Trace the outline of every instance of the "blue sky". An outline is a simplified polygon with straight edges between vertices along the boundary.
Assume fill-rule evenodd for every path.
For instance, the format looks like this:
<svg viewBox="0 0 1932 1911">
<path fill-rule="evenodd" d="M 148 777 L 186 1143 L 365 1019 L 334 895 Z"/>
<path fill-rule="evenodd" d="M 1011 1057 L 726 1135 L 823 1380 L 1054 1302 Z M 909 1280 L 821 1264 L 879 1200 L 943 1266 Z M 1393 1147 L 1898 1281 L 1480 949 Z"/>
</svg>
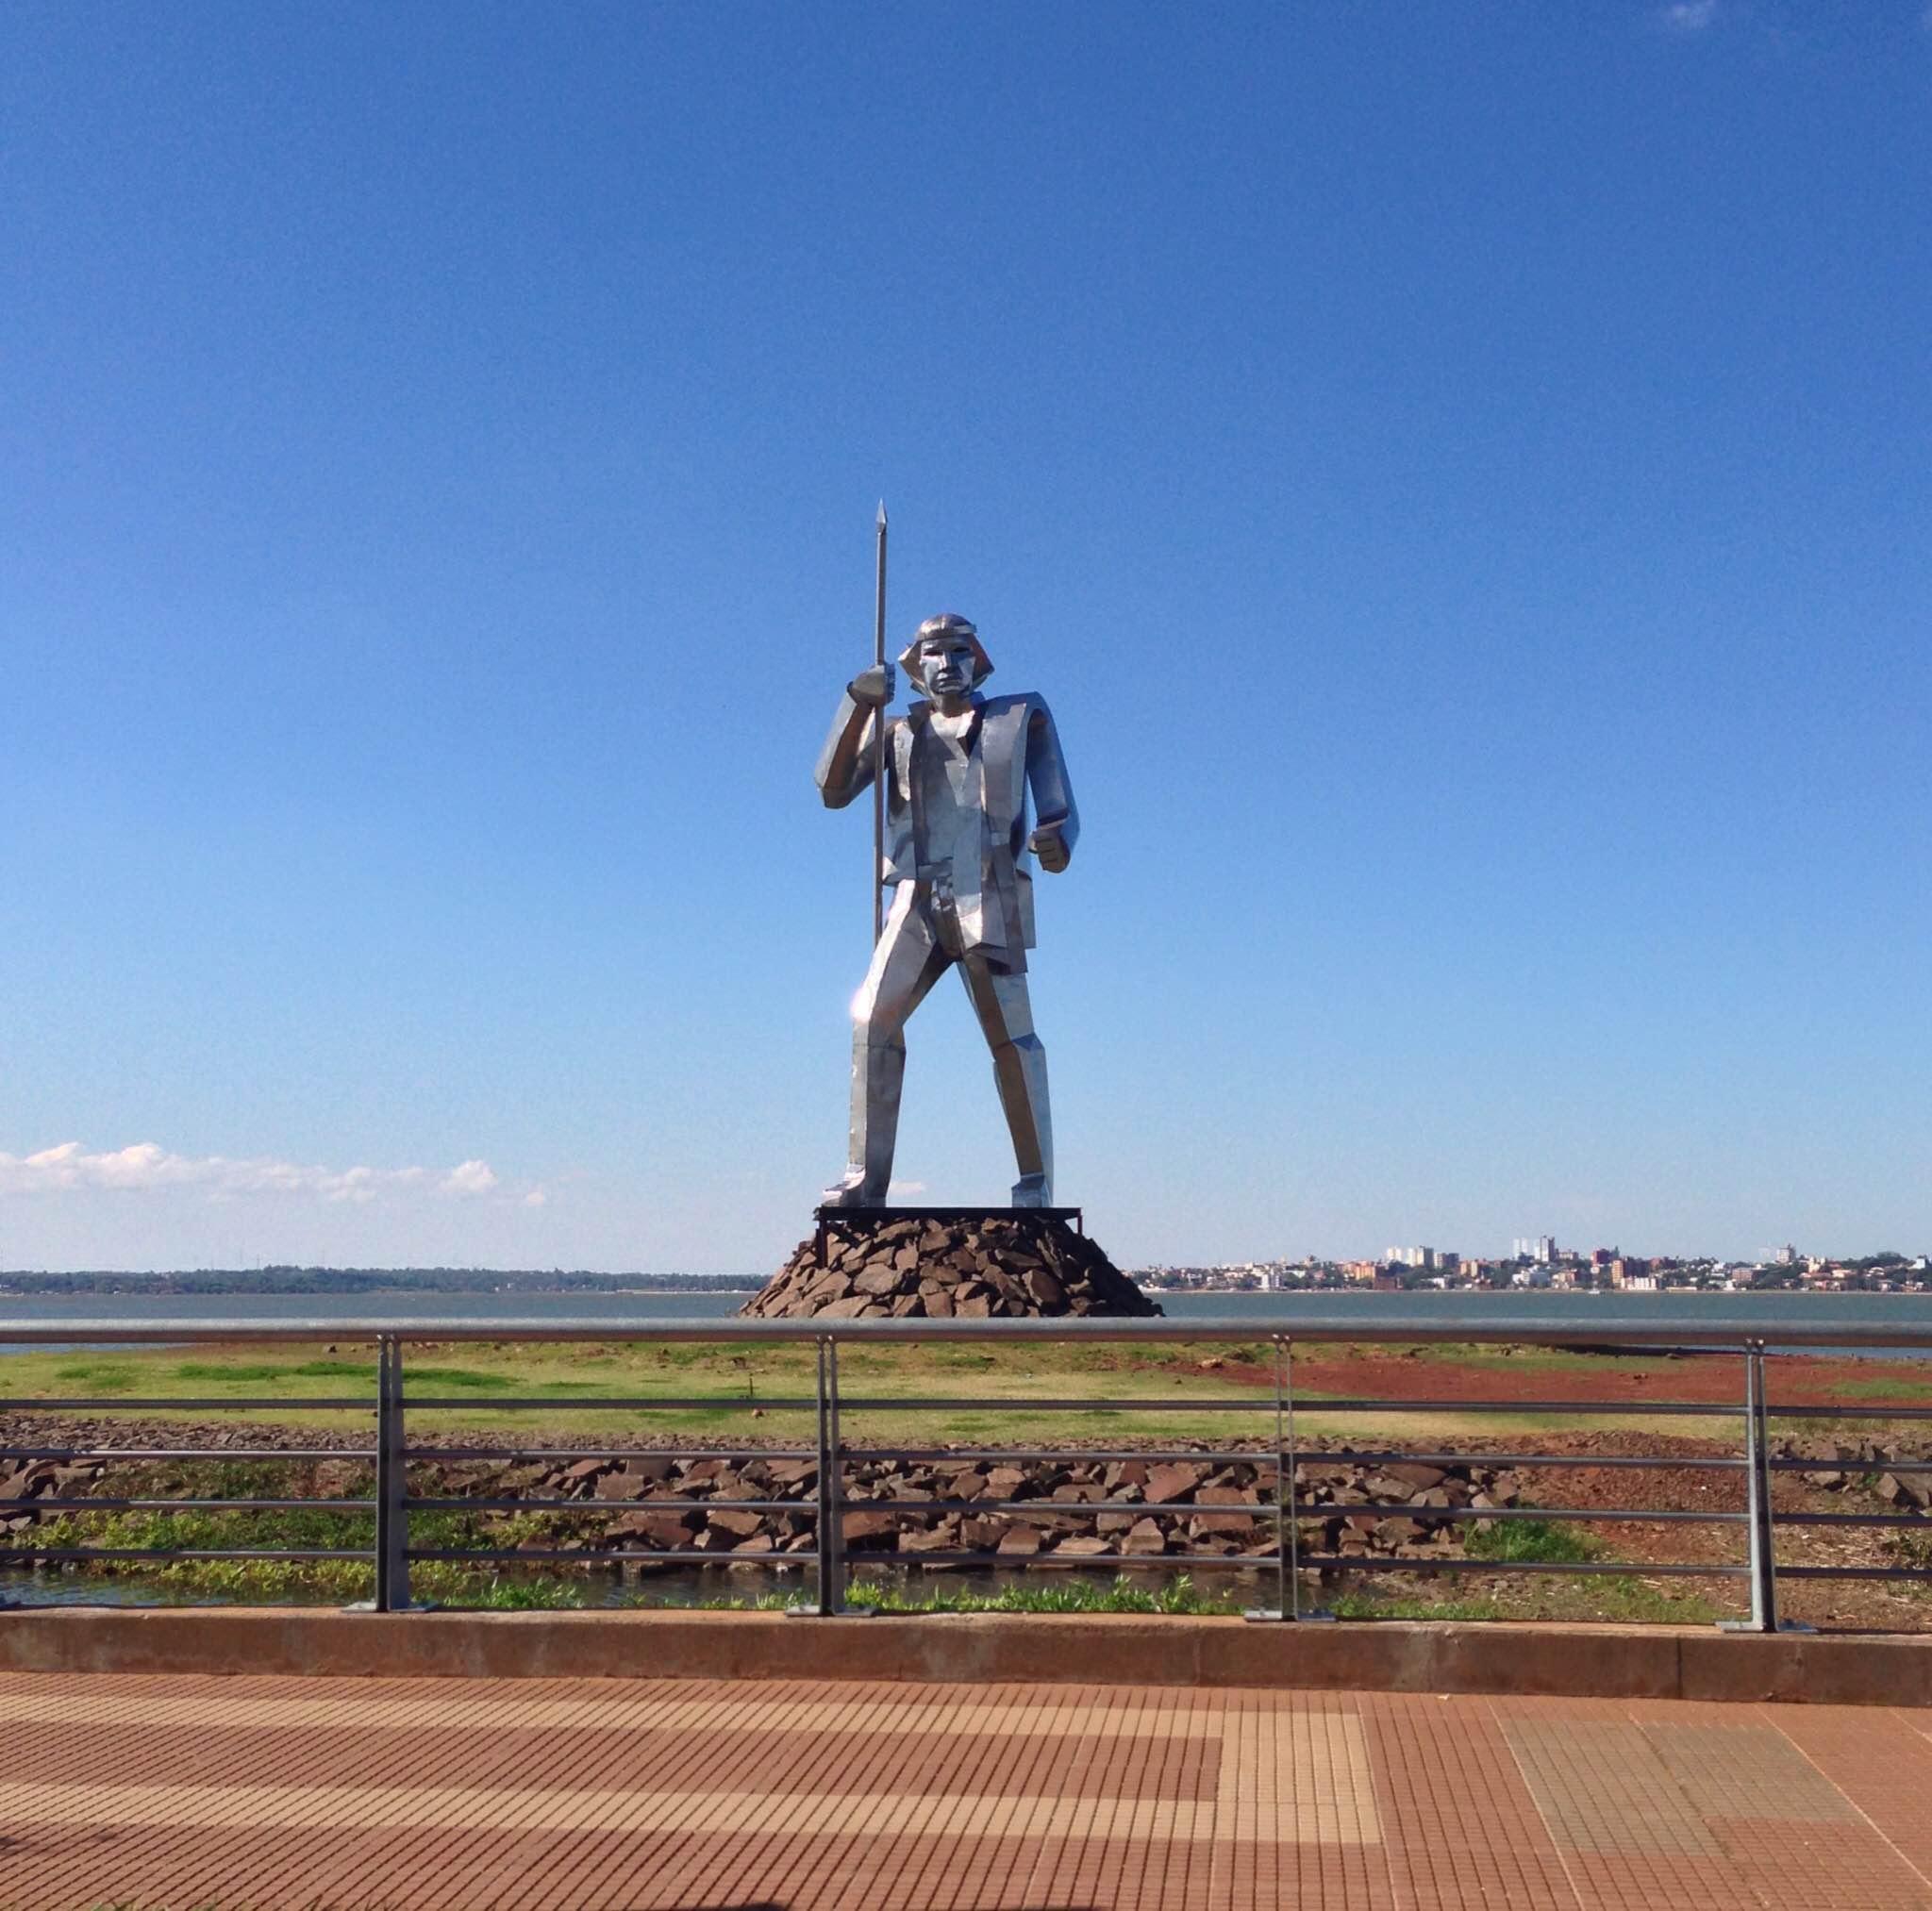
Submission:
<svg viewBox="0 0 1932 1911">
<path fill-rule="evenodd" d="M 1932 26 L 1917 4 L 1472 4 L 1246 7 L 10 6 L 0 39 L 0 1266 L 426 1261 L 738 1271 L 775 1264 L 843 1156 L 844 1008 L 866 957 L 865 818 L 819 808 L 808 774 L 839 684 L 868 659 L 874 502 L 893 511 L 892 630 L 945 607 L 977 619 L 1006 689 L 1040 689 L 1058 714 L 1086 825 L 1072 871 L 1041 882 L 1034 1000 L 1053 1065 L 1061 1190 L 1123 1261 L 1371 1251 L 1412 1239 L 1493 1254 L 1522 1232 L 1644 1252 L 1932 1246 L 1932 928 L 1927 846 Z M 1011 1169 L 976 1034 L 950 983 L 915 1022 L 899 1173 L 933 1200 L 1002 1199 Z"/>
</svg>

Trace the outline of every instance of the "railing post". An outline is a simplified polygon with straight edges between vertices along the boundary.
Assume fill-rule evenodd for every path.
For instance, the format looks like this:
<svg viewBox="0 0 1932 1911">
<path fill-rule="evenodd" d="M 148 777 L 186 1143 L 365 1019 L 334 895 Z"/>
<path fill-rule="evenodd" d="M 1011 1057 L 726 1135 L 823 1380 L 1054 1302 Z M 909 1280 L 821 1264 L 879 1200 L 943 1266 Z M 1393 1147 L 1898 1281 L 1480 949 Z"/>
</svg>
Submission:
<svg viewBox="0 0 1932 1911">
<path fill-rule="evenodd" d="M 1746 1514 L 1751 1605 L 1749 1620 L 1721 1622 L 1721 1629 L 1739 1632 L 1775 1633 L 1779 1628 L 1776 1607 L 1774 1543 L 1771 1509 L 1767 1420 L 1764 1399 L 1763 1342 L 1752 1340 L 1745 1345 L 1744 1453 L 1746 1478 Z"/>
<path fill-rule="evenodd" d="M 1285 1395 L 1290 1547 L 1291 1617 L 1298 1622 L 1334 1621 L 1333 1613 L 1320 1606 L 1304 1611 L 1299 1604 L 1299 1530 L 1297 1484 L 1298 1457 L 1292 1369 L 1292 1344 L 1291 1339 L 1283 1341 L 1283 1391 Z"/>
<path fill-rule="evenodd" d="M 376 1471 L 377 1516 L 375 1609 L 378 1612 L 400 1612 L 410 1608 L 408 1548 L 407 1473 L 401 1343 L 391 1336 L 378 1340 Z"/>
<path fill-rule="evenodd" d="M 1243 1614 L 1251 1621 L 1283 1620 L 1291 1618 L 1295 1578 L 1290 1564 L 1290 1553 L 1294 1544 L 1295 1526 L 1289 1513 L 1293 1491 L 1293 1464 L 1285 1417 L 1288 1390 L 1285 1337 L 1271 1336 L 1274 1357 L 1275 1492 L 1275 1539 L 1276 1598 L 1273 1608 L 1256 1607 Z"/>
<path fill-rule="evenodd" d="M 821 1616 L 836 1616 L 843 1610 L 843 1574 L 841 1510 L 841 1475 L 837 1395 L 838 1382 L 836 1343 L 828 1338 L 820 1340 L 820 1546 L 821 1552 L 819 1598 Z"/>
<path fill-rule="evenodd" d="M 836 1474 L 835 1357 L 829 1340 L 822 1336 L 815 1340 L 816 1371 L 816 1435 L 817 1476 L 815 1545 L 816 1596 L 812 1604 L 792 1604 L 787 1610 L 793 1616 L 833 1617 L 841 1611 L 839 1497 Z"/>
<path fill-rule="evenodd" d="M 1272 1338 L 1274 1352 L 1276 1532 L 1275 1555 L 1277 1592 L 1275 1606 L 1250 1610 L 1243 1616 L 1252 1620 L 1311 1622 L 1332 1620 L 1334 1615 L 1319 1607 L 1304 1611 L 1300 1606 L 1298 1496 L 1296 1479 L 1298 1462 L 1292 1371 L 1292 1338 L 1277 1334 Z"/>
<path fill-rule="evenodd" d="M 1757 1451 L 1760 1518 L 1763 1536 L 1761 1553 L 1763 1586 L 1763 1608 L 1770 1621 L 1764 1630 L 1787 1633 L 1807 1633 L 1816 1629 L 1806 1622 L 1785 1618 L 1778 1609 L 1775 1510 L 1773 1490 L 1774 1471 L 1769 1423 L 1771 1415 L 1766 1342 L 1760 1338 L 1754 1348 L 1757 1372 L 1756 1388 L 1758 1429 Z"/>
<path fill-rule="evenodd" d="M 1764 1379 L 1762 1342 L 1752 1342 L 1747 1353 L 1747 1458 L 1749 1470 L 1748 1504 L 1751 1537 L 1752 1630 L 1768 1633 L 1777 1631 L 1774 1554 L 1770 1517 L 1768 1458 L 1763 1394 Z"/>
</svg>

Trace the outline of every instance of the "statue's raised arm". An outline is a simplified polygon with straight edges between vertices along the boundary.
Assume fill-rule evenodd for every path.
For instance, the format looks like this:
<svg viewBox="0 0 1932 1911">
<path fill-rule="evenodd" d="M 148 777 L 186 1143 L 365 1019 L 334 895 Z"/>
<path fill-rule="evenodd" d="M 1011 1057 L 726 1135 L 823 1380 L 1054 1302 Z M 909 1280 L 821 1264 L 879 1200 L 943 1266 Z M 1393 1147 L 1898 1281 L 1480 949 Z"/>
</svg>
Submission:
<svg viewBox="0 0 1932 1911">
<path fill-rule="evenodd" d="M 815 779 L 824 805 L 833 809 L 846 806 L 872 783 L 874 771 L 873 735 L 875 723 L 885 720 L 879 715 L 894 695 L 893 667 L 889 663 L 868 668 L 847 685 L 835 709 L 832 724 L 816 767 Z"/>
</svg>

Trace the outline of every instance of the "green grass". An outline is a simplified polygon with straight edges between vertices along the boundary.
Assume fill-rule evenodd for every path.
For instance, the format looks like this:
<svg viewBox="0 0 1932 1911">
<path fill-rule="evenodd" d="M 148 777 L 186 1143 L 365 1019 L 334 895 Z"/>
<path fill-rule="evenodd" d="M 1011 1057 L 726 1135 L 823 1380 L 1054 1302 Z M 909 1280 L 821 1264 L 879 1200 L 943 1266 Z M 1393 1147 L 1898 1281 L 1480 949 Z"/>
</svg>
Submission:
<svg viewBox="0 0 1932 1911">
<path fill-rule="evenodd" d="M 1017 1582 L 990 1595 L 944 1587 L 914 1593 L 894 1583 L 855 1580 L 848 1590 L 848 1603 L 894 1613 L 990 1612 L 1062 1613 L 1226 1614 L 1241 1610 L 1238 1604 L 1202 1593 L 1186 1573 L 1151 1586 L 1122 1573 L 1107 1585 L 1083 1577 L 1060 1577 Z"/>
<path fill-rule="evenodd" d="M 697 1343 L 658 1346 L 616 1342 L 577 1345 L 465 1343 L 460 1365 L 426 1362 L 416 1350 L 405 1350 L 406 1385 L 413 1388 L 653 1396 L 715 1395 L 720 1404 L 809 1397 L 814 1389 L 812 1351 L 787 1343 L 733 1350 Z M 1227 1354 L 1211 1343 L 1191 1343 L 1144 1359 L 1133 1349 L 1043 1345 L 1002 1350 L 938 1344 L 843 1351 L 841 1374 L 846 1394 L 879 1397 L 999 1393 L 1023 1409 L 1027 1395 L 1106 1394 L 1129 1399 L 1181 1391 L 1254 1403 L 1257 1413 L 1272 1412 L 1272 1393 L 1199 1371 L 1199 1360 Z M 176 1350 L 135 1351 L 109 1358 L 78 1360 L 25 1352 L 9 1358 L 8 1388 L 17 1397 L 50 1396 L 105 1383 L 157 1398 L 306 1381 L 362 1381 L 374 1388 L 373 1361 L 307 1357 L 291 1346 L 286 1358 L 273 1358 L 261 1349 L 239 1350 L 233 1357 L 199 1352 L 185 1360 Z"/>
<path fill-rule="evenodd" d="M 1104 1613 L 1193 1615 L 1228 1615 L 1241 1611 L 1241 1603 L 1202 1592 L 1186 1573 L 1152 1587 L 1123 1573 L 1108 1584 L 1072 1575 L 1040 1582 L 1017 1582 L 991 1594 L 942 1587 L 916 1591 L 893 1582 L 857 1578 L 847 1587 L 846 1604 L 891 1614 L 990 1613 L 1010 1612 L 1054 1614 Z M 800 1591 L 775 1591 L 695 1602 L 705 1610 L 776 1610 L 801 1601 Z M 645 1604 L 647 1598 L 641 1593 L 626 1598 L 625 1604 Z"/>
<path fill-rule="evenodd" d="M 1498 1620 L 1512 1616 L 1500 1602 L 1491 1598 L 1434 1600 L 1398 1596 L 1379 1596 L 1371 1592 L 1342 1592 L 1328 1600 L 1325 1607 L 1337 1620 L 1428 1620 L 1476 1622 Z"/>
<path fill-rule="evenodd" d="M 1568 1582 L 1511 1582 L 1504 1591 L 1471 1597 L 1432 1598 L 1417 1592 L 1375 1589 L 1337 1591 L 1325 1604 L 1337 1619 L 1481 1622 L 1519 1620 L 1706 1625 L 1728 1615 L 1731 1610 L 1700 1594 L 1663 1591 L 1634 1576 L 1612 1574 Z"/>
<path fill-rule="evenodd" d="M 86 1386 L 98 1393 L 128 1392 L 133 1390 L 136 1381 L 136 1370 L 126 1363 L 96 1360 L 71 1364 L 56 1369 L 54 1377 L 63 1382 Z"/>
<path fill-rule="evenodd" d="M 1835 1382 L 1832 1389 L 1835 1396 L 1850 1400 L 1875 1400 L 1907 1404 L 1923 1402 L 1932 1397 L 1932 1378 L 1911 1371 L 1895 1371 L 1918 1367 L 1919 1363 L 1901 1362 L 1881 1363 L 1887 1371 L 1877 1377 L 1847 1379 Z M 1814 1422 L 1806 1431 L 1816 1431 Z M 1774 1406 L 1771 1416 L 1775 1419 Z"/>
<path fill-rule="evenodd" d="M 171 1378 L 180 1381 L 246 1383 L 278 1382 L 293 1378 L 352 1379 L 374 1388 L 376 1371 L 375 1363 L 321 1359 L 298 1363 L 253 1364 L 238 1362 L 190 1361 L 173 1367 Z"/>
<path fill-rule="evenodd" d="M 458 1367 L 412 1367 L 406 1370 L 406 1384 L 426 1391 L 443 1388 L 509 1391 L 517 1385 L 517 1376 L 511 1372 Z"/>
<path fill-rule="evenodd" d="M 1477 1522 L 1465 1538 L 1465 1551 L 1470 1557 L 1500 1562 L 1582 1563 L 1596 1557 L 1598 1550 L 1592 1540 L 1568 1524 L 1534 1519 Z"/>
<path fill-rule="evenodd" d="M 89 1545 L 153 1552 L 153 1560 L 113 1562 L 114 1573 L 175 1597 L 257 1604 L 301 1603 L 349 1604 L 373 1595 L 373 1565 L 366 1559 L 184 1559 L 169 1555 L 183 1550 L 368 1550 L 375 1543 L 375 1518 L 370 1510 L 313 1508 L 67 1513 L 41 1523 L 23 1543 L 50 1548 Z M 411 1567 L 411 1590 L 419 1602 L 509 1610 L 583 1606 L 589 1600 L 584 1579 L 552 1572 L 507 1570 L 497 1563 L 470 1566 L 458 1561 L 418 1561 Z M 470 1515 L 458 1511 L 425 1511 L 411 1515 L 411 1544 L 425 1548 L 511 1547 L 527 1537 L 568 1534 L 589 1516 L 571 1514 Z M 291 1490 L 274 1462 L 193 1463 L 185 1487 L 198 1498 L 273 1497 Z M 343 1498 L 366 1497 L 372 1487 L 366 1473 L 350 1481 Z"/>
<path fill-rule="evenodd" d="M 849 1346 L 841 1353 L 841 1383 L 847 1397 L 999 1396 L 1001 1407 L 950 1412 L 891 1405 L 845 1413 L 845 1431 L 854 1443 L 877 1445 L 1108 1443 L 1155 1445 L 1229 1439 L 1260 1443 L 1273 1429 L 1273 1389 L 1229 1374 L 1228 1369 L 1268 1371 L 1272 1351 L 1263 1343 L 1201 1341 L 1165 1345 L 1095 1344 Z M 415 1393 L 457 1398 L 466 1403 L 412 1414 L 414 1436 L 548 1431 L 634 1438 L 707 1440 L 746 1433 L 760 1441 L 809 1443 L 813 1425 L 809 1408 L 773 1406 L 774 1399 L 807 1400 L 814 1391 L 812 1349 L 791 1344 L 464 1343 L 406 1348 L 405 1382 Z M 366 1430 L 369 1408 L 308 1408 L 303 1398 L 375 1392 L 375 1365 L 359 1343 L 325 1356 L 313 1343 L 232 1349 L 142 1349 L 97 1358 L 29 1352 L 8 1356 L 8 1388 L 16 1396 L 253 1398 L 273 1391 L 285 1402 L 271 1414 L 279 1424 Z M 1728 1408 L 1714 1409 L 1712 1422 L 1592 1421 L 1586 1415 L 1437 1415 L 1424 1431 L 1413 1415 L 1324 1412 L 1319 1393 L 1302 1393 L 1304 1437 L 1404 1444 L 1424 1432 L 1433 1442 L 1492 1444 L 1503 1427 L 1512 1438 L 1606 1425 L 1624 1431 L 1724 1436 Z M 1491 1347 L 1429 1348 L 1414 1374 L 1418 1391 L 1441 1390 L 1433 1375 L 1451 1362 L 1480 1367 L 1531 1359 L 1579 1371 L 1607 1371 L 1602 1358 L 1557 1350 L 1506 1357 Z M 1156 1396 L 1241 1402 L 1251 1412 L 1139 1411 L 1132 1403 Z M 538 1414 L 508 1414 L 491 1402 L 506 1395 L 553 1399 L 571 1407 L 547 1426 Z M 1104 1397 L 1129 1404 L 1047 1414 L 1029 1410 L 1028 1399 Z M 698 1408 L 622 1409 L 595 1404 L 598 1398 L 699 1397 Z M 755 1428 L 746 1416 L 752 1404 L 763 1409 Z"/>
</svg>

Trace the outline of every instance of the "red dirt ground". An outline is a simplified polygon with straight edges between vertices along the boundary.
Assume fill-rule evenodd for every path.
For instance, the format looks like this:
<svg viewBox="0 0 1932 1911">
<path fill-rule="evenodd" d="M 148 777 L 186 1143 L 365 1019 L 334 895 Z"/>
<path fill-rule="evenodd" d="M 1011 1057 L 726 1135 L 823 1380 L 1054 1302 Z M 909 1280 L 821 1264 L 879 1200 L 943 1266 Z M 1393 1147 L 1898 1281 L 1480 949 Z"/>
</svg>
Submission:
<svg viewBox="0 0 1932 1911">
<path fill-rule="evenodd" d="M 1472 1363 L 1433 1359 L 1400 1350 L 1343 1344 L 1295 1351 L 1293 1369 L 1296 1394 L 1351 1398 L 1639 1403 L 1649 1400 L 1742 1405 L 1743 1364 L 1736 1354 L 1692 1354 L 1597 1359 L 1581 1366 L 1552 1366 L 1499 1350 Z M 1769 1371 L 1770 1406 L 1856 1404 L 1859 1408 L 1932 1404 L 1925 1389 L 1932 1371 L 1921 1362 L 1796 1355 L 1774 1357 Z M 1267 1365 L 1229 1360 L 1214 1371 L 1224 1381 L 1271 1389 L 1274 1379 Z"/>
</svg>

